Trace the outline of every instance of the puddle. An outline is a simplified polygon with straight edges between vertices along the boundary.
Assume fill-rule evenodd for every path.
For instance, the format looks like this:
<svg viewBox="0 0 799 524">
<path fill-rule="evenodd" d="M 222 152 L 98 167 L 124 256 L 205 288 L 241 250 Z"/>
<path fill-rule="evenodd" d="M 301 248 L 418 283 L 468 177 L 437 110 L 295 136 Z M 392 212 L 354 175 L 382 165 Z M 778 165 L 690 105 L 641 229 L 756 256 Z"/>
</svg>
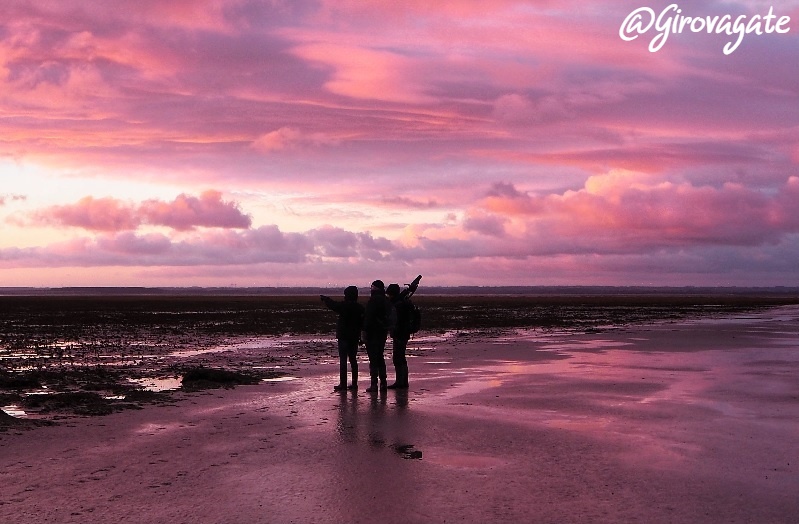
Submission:
<svg viewBox="0 0 799 524">
<path fill-rule="evenodd" d="M 464 395 L 478 393 L 487 389 L 499 387 L 503 384 L 502 380 L 496 376 L 488 376 L 486 377 L 481 377 L 469 380 L 455 386 L 449 388 L 441 395 L 445 398 L 454 398 Z"/>
<path fill-rule="evenodd" d="M 541 350 L 558 351 L 578 351 L 601 350 L 612 349 L 624 346 L 632 345 L 632 342 L 596 339 L 598 340 L 582 340 L 566 342 L 554 342 L 542 344 Z"/>
<path fill-rule="evenodd" d="M 131 382 L 135 383 L 143 387 L 145 391 L 160 392 L 180 389 L 182 382 L 182 377 L 166 377 L 164 378 L 155 378 L 131 379 Z"/>
<path fill-rule="evenodd" d="M 27 413 L 18 405 L 6 405 L 8 406 L 3 406 L 0 410 L 13 417 L 18 418 L 23 418 L 27 417 Z"/>
<path fill-rule="evenodd" d="M 286 335 L 278 337 L 264 337 L 231 344 L 223 344 L 207 348 L 188 350 L 183 350 L 170 352 L 167 356 L 184 358 L 231 351 L 263 350 L 292 348 L 292 347 L 333 343 L 334 341 L 312 337 L 307 337 L 292 335 Z"/>
<path fill-rule="evenodd" d="M 185 358 L 192 357 L 209 354 L 224 352 L 234 349 L 233 346 L 218 346 L 216 347 L 203 349 L 189 350 L 184 350 L 172 352 L 167 355 L 173 357 Z"/>
<path fill-rule="evenodd" d="M 296 380 L 296 377 L 288 376 L 280 376 L 282 377 L 268 378 L 262 379 L 262 382 L 282 382 Z"/>
</svg>

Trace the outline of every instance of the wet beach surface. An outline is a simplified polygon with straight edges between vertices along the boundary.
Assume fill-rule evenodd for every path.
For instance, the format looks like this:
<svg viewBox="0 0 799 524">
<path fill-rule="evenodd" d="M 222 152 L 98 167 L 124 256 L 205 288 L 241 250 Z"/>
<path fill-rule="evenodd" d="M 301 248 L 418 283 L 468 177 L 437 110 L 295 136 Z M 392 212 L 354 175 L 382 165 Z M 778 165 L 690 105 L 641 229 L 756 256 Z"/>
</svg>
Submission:
<svg viewBox="0 0 799 524">
<path fill-rule="evenodd" d="M 377 394 L 331 393 L 337 370 L 330 337 L 275 344 L 279 334 L 254 335 L 225 351 L 190 354 L 210 367 L 234 369 L 229 363 L 269 357 L 281 374 L 253 385 L 169 393 L 168 400 L 102 416 L 76 416 L 65 411 L 47 427 L 8 426 L 0 435 L 0 521 L 7 522 L 521 522 L 796 522 L 799 517 L 799 446 L 799 307 L 763 308 L 729 309 L 624 322 L 520 326 L 472 331 L 444 328 L 427 331 L 410 343 L 411 389 Z M 182 351 L 202 349 L 188 344 Z"/>
<path fill-rule="evenodd" d="M 163 294 L 151 295 L 100 295 L 80 296 L 57 294 L 29 296 L 0 296 L 0 409 L 0 428 L 11 422 L 3 413 L 24 414 L 28 420 L 50 420 L 72 415 L 103 415 L 119 410 L 140 408 L 142 404 L 170 401 L 164 392 L 180 388 L 187 374 L 203 379 L 184 386 L 184 390 L 252 384 L 290 374 L 297 365 L 328 361 L 337 355 L 332 334 L 335 316 L 322 306 L 317 296 L 296 296 Z M 732 313 L 797 302 L 799 298 L 789 294 L 725 294 L 557 295 L 523 296 L 419 296 L 414 299 L 424 312 L 424 334 L 428 336 L 494 336 L 513 329 L 578 332 L 613 329 L 629 325 Z"/>
</svg>

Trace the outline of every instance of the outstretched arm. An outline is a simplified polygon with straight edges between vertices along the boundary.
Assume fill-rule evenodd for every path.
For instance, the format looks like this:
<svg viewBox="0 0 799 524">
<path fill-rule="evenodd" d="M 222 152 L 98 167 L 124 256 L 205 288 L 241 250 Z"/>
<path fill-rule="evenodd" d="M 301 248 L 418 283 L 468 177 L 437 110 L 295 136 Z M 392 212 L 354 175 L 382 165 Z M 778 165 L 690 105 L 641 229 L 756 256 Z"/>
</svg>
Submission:
<svg viewBox="0 0 799 524">
<path fill-rule="evenodd" d="M 328 308 L 334 311 L 339 312 L 343 303 L 336 301 L 329 297 L 324 295 L 320 295 L 320 298 L 325 304 Z"/>
</svg>

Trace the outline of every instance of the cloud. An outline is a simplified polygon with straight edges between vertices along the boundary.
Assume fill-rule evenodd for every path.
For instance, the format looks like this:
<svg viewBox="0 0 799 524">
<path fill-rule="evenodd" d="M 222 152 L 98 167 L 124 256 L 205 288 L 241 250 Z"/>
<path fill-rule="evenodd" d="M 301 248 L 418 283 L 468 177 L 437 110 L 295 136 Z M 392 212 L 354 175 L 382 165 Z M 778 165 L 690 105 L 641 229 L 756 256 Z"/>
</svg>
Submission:
<svg viewBox="0 0 799 524">
<path fill-rule="evenodd" d="M 470 231 L 479 233 L 483 235 L 498 237 L 503 237 L 506 233 L 505 228 L 506 218 L 495 215 L 486 215 L 482 216 L 467 216 L 463 223 L 463 227 L 465 231 Z"/>
<path fill-rule="evenodd" d="M 306 43 L 295 47 L 292 52 L 297 56 L 331 72 L 331 77 L 323 86 L 333 94 L 355 99 L 378 100 L 396 103 L 425 103 L 435 100 L 424 93 L 422 86 L 411 80 L 414 65 L 412 59 L 407 56 L 384 49 L 374 49 L 363 46 L 356 46 L 339 43 Z"/>
<path fill-rule="evenodd" d="M 75 227 L 91 230 L 102 231 L 116 231 L 130 229 L 134 229 L 140 225 L 142 221 L 132 206 L 117 199 L 109 197 L 96 199 L 88 195 L 74 204 L 52 206 L 32 214 L 34 223 Z"/>
<path fill-rule="evenodd" d="M 384 197 L 381 202 L 390 206 L 415 209 L 434 209 L 446 205 L 434 199 L 428 199 L 424 201 L 406 197 L 396 196 L 398 197 Z"/>
<path fill-rule="evenodd" d="M 309 231 L 308 236 L 315 246 L 314 251 L 317 255 L 325 257 L 347 258 L 351 257 L 367 260 L 379 260 L 385 257 L 393 248 L 392 243 L 384 238 L 376 238 L 367 232 L 360 233 L 350 232 L 340 228 L 328 226 Z"/>
<path fill-rule="evenodd" d="M 213 190 L 204 191 L 199 197 L 181 194 L 173 201 L 168 203 L 155 200 L 147 200 L 139 207 L 139 212 L 145 222 L 154 225 L 161 225 L 180 230 L 187 230 L 196 227 L 239 228 L 249 228 L 252 222 L 250 217 L 242 213 L 237 203 L 222 200 L 221 192 Z"/>
<path fill-rule="evenodd" d="M 0 194 L 0 206 L 4 206 L 9 202 L 23 202 L 27 200 L 27 196 L 23 195 L 15 194 Z"/>
<path fill-rule="evenodd" d="M 178 240 L 161 233 L 140 234 L 130 231 L 103 233 L 95 237 L 81 237 L 41 247 L 0 249 L 0 267 L 90 267 L 113 266 L 159 267 L 178 266 L 245 266 L 267 263 L 292 264 L 334 259 L 356 259 L 366 261 L 384 259 L 394 246 L 389 240 L 366 232 L 351 232 L 332 227 L 324 227 L 301 233 L 283 232 L 274 224 L 246 230 L 216 229 L 198 230 Z"/>
<path fill-rule="evenodd" d="M 799 201 L 799 184 L 796 177 L 791 177 L 775 190 L 757 190 L 733 183 L 725 183 L 717 187 L 693 185 L 689 182 L 674 182 L 647 174 L 623 171 L 618 171 L 599 176 L 589 177 L 582 189 L 559 194 L 527 195 L 508 184 L 497 184 L 479 206 L 482 211 L 523 224 L 525 238 L 536 241 L 530 245 L 558 245 L 557 239 L 566 239 L 570 245 L 595 252 L 608 252 L 651 249 L 657 247 L 703 245 L 750 246 L 777 242 L 786 235 L 799 232 L 799 210 L 792 202 Z M 532 254 L 540 248 L 532 248 Z"/>
<path fill-rule="evenodd" d="M 674 257 L 681 252 L 725 253 L 732 258 L 733 249 L 739 249 L 741 260 L 755 260 L 757 251 L 774 251 L 799 239 L 799 209 L 794 205 L 799 198 L 799 177 L 790 177 L 777 187 L 758 190 L 734 183 L 725 183 L 718 186 L 695 185 L 688 181 L 672 181 L 662 177 L 637 172 L 617 171 L 589 178 L 582 189 L 553 193 L 524 192 L 509 183 L 496 183 L 456 222 L 416 227 L 412 237 L 407 237 L 390 252 L 392 257 L 408 261 L 432 259 L 452 261 L 458 259 L 485 260 L 523 259 L 539 257 L 600 257 L 610 261 L 617 257 Z M 714 263 L 714 257 L 703 260 L 704 264 Z M 591 265 L 599 264 L 599 260 L 590 260 Z M 715 265 L 721 274 L 725 269 Z"/>
<path fill-rule="evenodd" d="M 237 203 L 223 200 L 220 192 L 213 190 L 204 191 L 199 197 L 184 194 L 180 194 L 171 202 L 148 200 L 136 205 L 110 197 L 96 198 L 89 196 L 83 198 L 74 204 L 53 206 L 31 213 L 33 223 L 59 226 L 76 227 L 94 231 L 115 231 L 134 230 L 144 224 L 167 227 L 181 231 L 191 230 L 197 227 L 224 228 L 240 228 L 245 229 L 251 227 L 251 218 L 242 213 Z"/>
<path fill-rule="evenodd" d="M 297 143 L 301 140 L 302 136 L 300 132 L 292 128 L 284 127 L 277 130 L 265 134 L 260 137 L 253 143 L 253 147 L 262 151 L 266 152 L 283 150 Z"/>
<path fill-rule="evenodd" d="M 96 246 L 100 252 L 125 256 L 145 256 L 162 255 L 167 253 L 173 248 L 170 239 L 166 236 L 162 234 L 154 234 L 138 235 L 132 232 L 127 231 L 118 234 L 99 237 L 93 243 L 85 242 L 75 245 L 75 249 L 67 249 L 67 251 L 80 252 L 84 252 L 91 245 Z"/>
<path fill-rule="evenodd" d="M 487 191 L 487 196 L 511 199 L 522 199 L 526 198 L 526 194 L 518 191 L 512 183 L 503 182 L 499 181 L 492 184 L 491 188 Z"/>
<path fill-rule="evenodd" d="M 335 145 L 339 143 L 340 139 L 328 134 L 316 132 L 314 133 L 304 133 L 295 128 L 289 127 L 282 127 L 274 131 L 264 134 L 259 137 L 252 143 L 252 147 L 257 150 L 267 153 L 286 150 L 325 145 Z"/>
<path fill-rule="evenodd" d="M 494 103 L 493 114 L 496 119 L 502 122 L 515 123 L 528 123 L 540 120 L 547 111 L 542 111 L 537 108 L 531 100 L 521 95 L 513 93 L 500 96 Z M 557 111 L 559 114 L 563 111 Z"/>
</svg>

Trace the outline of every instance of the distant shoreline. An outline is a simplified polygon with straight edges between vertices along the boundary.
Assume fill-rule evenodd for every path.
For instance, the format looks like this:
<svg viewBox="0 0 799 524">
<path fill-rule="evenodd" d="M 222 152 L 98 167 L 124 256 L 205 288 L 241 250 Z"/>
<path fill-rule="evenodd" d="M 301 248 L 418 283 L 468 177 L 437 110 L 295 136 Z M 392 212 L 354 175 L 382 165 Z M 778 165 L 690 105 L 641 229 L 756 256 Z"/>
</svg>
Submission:
<svg viewBox="0 0 799 524">
<path fill-rule="evenodd" d="M 420 294 L 446 296 L 597 296 L 748 296 L 799 297 L 799 287 L 778 286 L 768 287 L 745 287 L 725 286 L 715 287 L 677 286 L 673 287 L 663 286 L 658 287 L 638 286 L 450 286 L 425 286 L 420 289 Z M 344 287 L 309 287 L 0 287 L 0 296 L 311 296 L 321 294 L 334 294 L 341 291 Z M 363 296 L 368 295 L 368 288 L 364 287 L 361 291 Z"/>
</svg>

